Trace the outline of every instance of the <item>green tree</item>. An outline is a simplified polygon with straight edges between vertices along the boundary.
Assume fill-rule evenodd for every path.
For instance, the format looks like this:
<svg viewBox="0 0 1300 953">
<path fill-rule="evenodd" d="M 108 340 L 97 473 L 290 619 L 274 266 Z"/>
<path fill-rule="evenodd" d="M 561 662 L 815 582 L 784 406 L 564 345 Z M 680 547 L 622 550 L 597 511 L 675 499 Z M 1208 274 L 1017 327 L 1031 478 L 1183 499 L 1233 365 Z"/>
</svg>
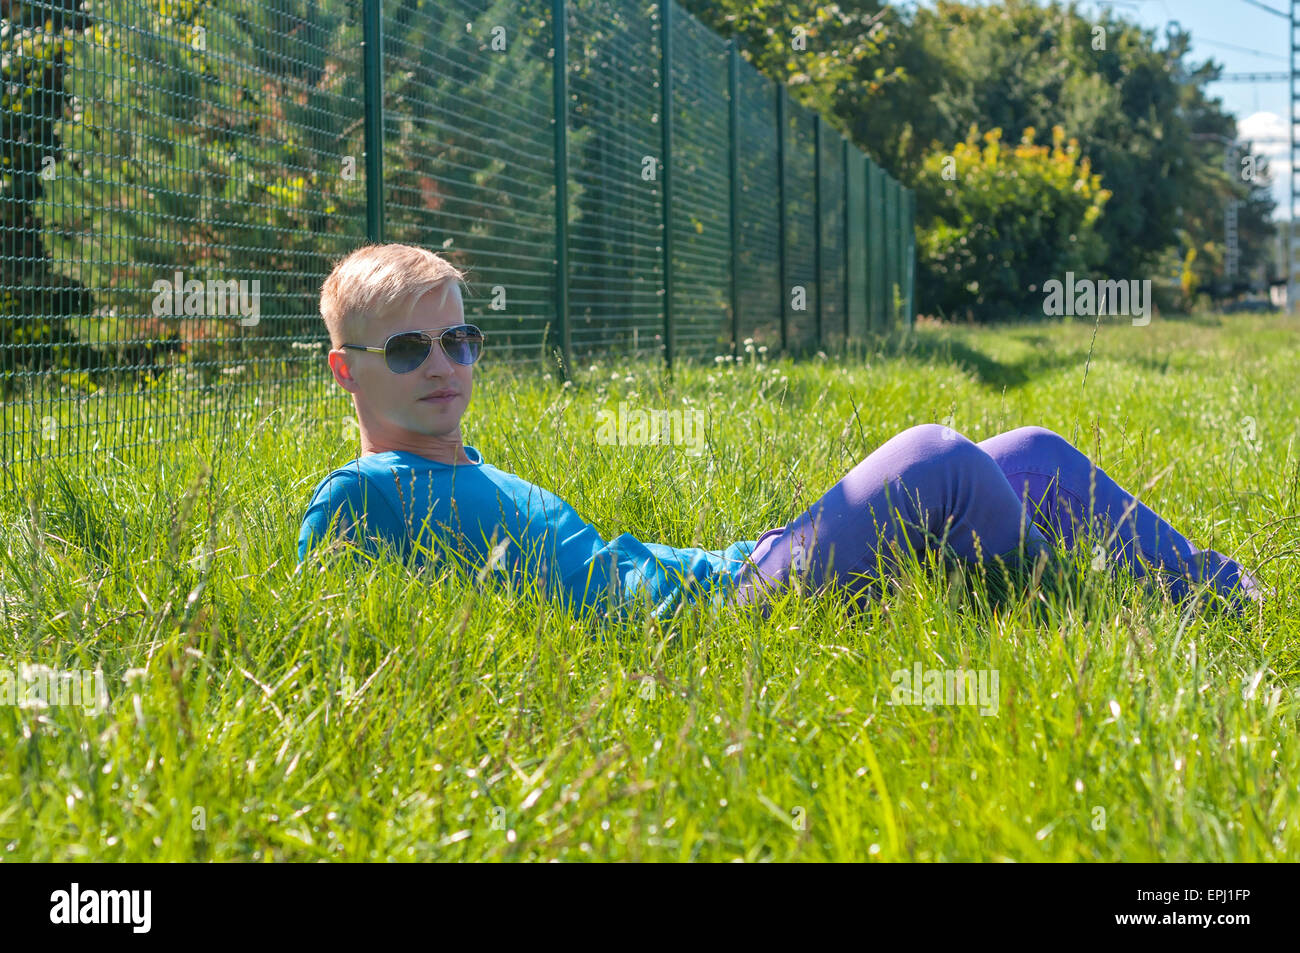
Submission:
<svg viewBox="0 0 1300 953">
<path fill-rule="evenodd" d="M 1181 262 L 1189 248 L 1201 248 L 1197 267 L 1222 269 L 1223 212 L 1233 193 L 1248 204 L 1241 209 L 1241 265 L 1244 272 L 1267 257 L 1271 207 L 1266 190 L 1235 186 L 1223 171 L 1222 146 L 1194 135 L 1236 136 L 1234 120 L 1205 89 L 1220 72 L 1215 64 L 1188 62 L 1188 35 L 1159 35 L 1109 11 L 1093 17 L 1074 2 L 1019 0 L 982 4 L 944 0 L 911 9 L 862 0 L 833 4 L 697 0 L 689 5 L 714 28 L 739 35 L 756 65 L 817 109 L 824 105 L 840 129 L 906 185 L 913 187 L 932 154 L 946 155 L 971 127 L 1004 129 L 1012 139 L 1025 129 L 1063 127 L 1116 195 L 1096 227 L 1105 249 L 1099 268 L 1117 277 L 1163 274 L 1167 257 Z M 809 30 L 804 52 L 790 49 L 791 30 L 800 24 Z"/>
</svg>

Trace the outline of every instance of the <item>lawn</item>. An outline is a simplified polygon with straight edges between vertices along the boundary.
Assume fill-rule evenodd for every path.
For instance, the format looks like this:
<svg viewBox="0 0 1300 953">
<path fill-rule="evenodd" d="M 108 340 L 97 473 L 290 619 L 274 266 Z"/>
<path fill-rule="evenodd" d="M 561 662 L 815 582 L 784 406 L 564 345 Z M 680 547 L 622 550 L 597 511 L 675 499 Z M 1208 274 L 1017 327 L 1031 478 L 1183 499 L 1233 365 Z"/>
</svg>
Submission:
<svg viewBox="0 0 1300 953">
<path fill-rule="evenodd" d="M 1197 543 L 1236 555 L 1278 593 L 1247 618 L 1177 608 L 1123 574 L 1113 579 L 1077 553 L 1068 587 L 1029 586 L 994 604 L 982 584 L 914 566 L 868 611 L 854 616 L 835 597 L 790 596 L 765 620 L 751 609 L 686 610 L 664 623 L 643 613 L 599 633 L 525 591 L 484 585 L 447 566 L 414 572 L 390 560 L 357 565 L 344 553 L 324 553 L 295 574 L 298 523 L 315 483 L 358 452 L 344 401 L 323 389 L 310 417 L 301 402 L 237 412 L 229 434 L 163 446 L 128 464 L 102 453 L 15 469 L 20 490 L 4 494 L 0 672 L 102 671 L 109 704 L 0 704 L 0 858 L 27 860 L 587 860 L 1258 860 L 1294 858 L 1300 845 L 1300 743 L 1297 739 L 1300 571 L 1300 362 L 1293 319 L 1252 316 L 1123 321 L 1040 323 L 989 329 L 926 326 L 855 355 L 825 360 L 720 362 L 680 368 L 670 383 L 650 363 L 583 366 L 570 386 L 483 360 L 463 433 L 488 461 L 556 492 L 610 536 L 719 548 L 791 519 L 885 439 L 913 424 L 944 420 L 974 439 L 1031 423 L 1061 432 Z M 706 449 L 598 444 L 596 414 L 623 401 L 642 409 L 703 409 L 709 425 Z M 995 674 L 994 705 L 896 703 L 897 671 Z"/>
</svg>

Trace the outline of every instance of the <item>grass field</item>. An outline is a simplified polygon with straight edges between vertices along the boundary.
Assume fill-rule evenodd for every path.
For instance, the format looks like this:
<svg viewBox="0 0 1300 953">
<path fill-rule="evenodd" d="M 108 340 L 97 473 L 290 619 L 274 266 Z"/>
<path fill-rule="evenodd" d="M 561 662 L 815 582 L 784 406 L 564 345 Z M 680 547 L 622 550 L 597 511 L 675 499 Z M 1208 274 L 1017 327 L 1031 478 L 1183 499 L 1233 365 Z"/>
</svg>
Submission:
<svg viewBox="0 0 1300 953">
<path fill-rule="evenodd" d="M 915 423 L 945 420 L 975 440 L 1022 424 L 1044 425 L 1072 439 L 1120 482 L 1146 501 L 1199 544 L 1235 554 L 1278 594 L 1248 618 L 1180 611 L 1125 576 L 1112 580 L 1078 557 L 1072 590 L 1026 589 L 995 611 L 978 580 L 952 585 L 935 572 L 909 571 L 870 612 L 853 616 L 832 598 L 790 597 L 765 622 L 756 611 L 685 612 L 665 625 L 641 615 L 603 639 L 528 594 L 477 585 L 436 568 L 419 575 L 389 561 L 362 567 L 328 554 L 295 575 L 298 522 L 317 480 L 357 454 L 341 416 L 307 424 L 296 409 L 243 416 L 229 441 L 166 446 L 137 467 L 104 456 L 22 471 L 23 491 L 4 495 L 2 672 L 103 669 L 109 706 L 0 704 L 0 858 L 25 860 L 606 859 L 657 860 L 1254 860 L 1294 858 L 1300 845 L 1300 744 L 1296 737 L 1300 600 L 1300 367 L 1294 323 L 1278 316 L 1102 322 L 1084 384 L 1092 323 L 1018 325 L 994 330 L 928 327 L 851 360 L 682 367 L 667 388 L 652 365 L 583 367 L 573 387 L 481 363 L 464 435 L 489 461 L 556 492 L 610 536 L 719 548 L 791 519 L 886 438 Z M 601 446 L 594 441 L 596 412 L 624 400 L 645 408 L 706 410 L 710 445 L 697 457 L 676 446 Z M 891 704 L 894 671 L 923 669 L 997 672 L 996 714 L 969 704 Z"/>
</svg>

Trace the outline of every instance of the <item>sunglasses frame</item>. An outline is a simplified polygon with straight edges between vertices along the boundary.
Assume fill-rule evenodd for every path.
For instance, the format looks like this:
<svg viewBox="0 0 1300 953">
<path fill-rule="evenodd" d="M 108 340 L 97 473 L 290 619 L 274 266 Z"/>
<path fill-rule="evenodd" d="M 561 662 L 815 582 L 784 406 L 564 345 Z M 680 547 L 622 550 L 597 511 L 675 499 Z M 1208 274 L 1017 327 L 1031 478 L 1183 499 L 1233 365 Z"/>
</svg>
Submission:
<svg viewBox="0 0 1300 953">
<path fill-rule="evenodd" d="M 462 366 L 472 366 L 482 357 L 482 346 L 486 340 L 486 336 L 476 325 L 465 323 L 441 328 L 407 330 L 390 334 L 385 340 L 383 345 L 378 347 L 344 343 L 341 347 L 385 355 L 385 363 L 390 372 L 396 374 L 404 374 L 416 371 L 427 361 L 435 343 L 442 348 L 444 353 L 452 363 Z M 429 348 L 419 363 L 406 371 L 397 371 L 392 368 L 388 355 L 388 345 L 394 338 L 415 334 L 423 335 L 429 342 Z M 466 363 L 452 359 L 443 342 L 443 337 L 464 328 L 471 328 L 478 335 L 480 348 L 473 361 Z"/>
</svg>

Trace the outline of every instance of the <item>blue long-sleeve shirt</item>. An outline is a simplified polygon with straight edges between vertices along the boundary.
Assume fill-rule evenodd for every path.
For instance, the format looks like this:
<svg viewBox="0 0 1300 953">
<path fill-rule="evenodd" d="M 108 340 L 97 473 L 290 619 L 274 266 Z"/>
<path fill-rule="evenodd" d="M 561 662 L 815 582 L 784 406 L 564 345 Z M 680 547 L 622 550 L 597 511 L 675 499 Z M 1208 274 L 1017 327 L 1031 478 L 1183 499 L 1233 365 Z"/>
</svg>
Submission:
<svg viewBox="0 0 1300 953">
<path fill-rule="evenodd" d="M 359 524 L 354 539 L 368 551 L 377 552 L 380 544 L 390 545 L 399 556 L 423 561 L 426 552 L 457 559 L 477 570 L 487 564 L 496 543 L 505 546 L 494 563 L 494 572 L 519 574 L 542 582 L 549 597 L 560 600 L 576 618 L 592 607 L 600 617 L 624 616 L 634 600 L 643 594 L 656 617 L 670 616 L 684 598 L 691 603 L 706 593 L 718 604 L 725 597 L 757 541 L 739 541 L 717 551 L 642 542 L 627 532 L 607 541 L 567 503 L 553 493 L 483 461 L 480 451 L 466 444 L 465 453 L 472 463 L 444 464 L 404 450 L 368 454 L 330 473 L 318 484 L 303 519 L 299 536 L 298 555 L 300 564 L 337 516 L 336 530 L 350 522 Z"/>
</svg>

